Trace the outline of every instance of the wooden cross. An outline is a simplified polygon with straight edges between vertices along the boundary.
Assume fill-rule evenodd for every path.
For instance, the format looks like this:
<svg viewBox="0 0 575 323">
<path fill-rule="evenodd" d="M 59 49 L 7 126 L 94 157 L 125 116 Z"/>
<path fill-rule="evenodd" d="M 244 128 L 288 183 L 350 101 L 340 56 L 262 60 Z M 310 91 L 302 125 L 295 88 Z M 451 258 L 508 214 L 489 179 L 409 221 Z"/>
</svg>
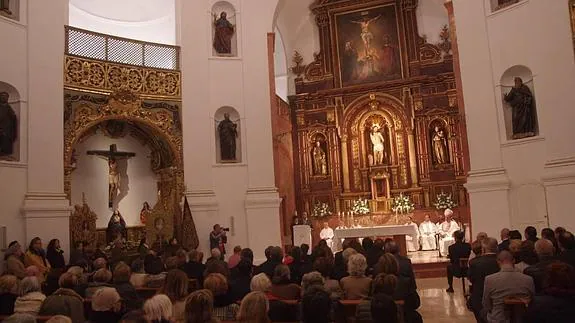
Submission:
<svg viewBox="0 0 575 323">
<path fill-rule="evenodd" d="M 97 156 L 105 159 L 108 161 L 109 171 L 109 207 L 112 208 L 115 197 L 120 188 L 120 178 L 119 173 L 117 167 L 117 160 L 130 158 L 136 156 L 136 154 L 132 152 L 126 152 L 118 151 L 116 144 L 111 144 L 109 150 L 93 150 L 87 151 L 87 154 Z"/>
</svg>

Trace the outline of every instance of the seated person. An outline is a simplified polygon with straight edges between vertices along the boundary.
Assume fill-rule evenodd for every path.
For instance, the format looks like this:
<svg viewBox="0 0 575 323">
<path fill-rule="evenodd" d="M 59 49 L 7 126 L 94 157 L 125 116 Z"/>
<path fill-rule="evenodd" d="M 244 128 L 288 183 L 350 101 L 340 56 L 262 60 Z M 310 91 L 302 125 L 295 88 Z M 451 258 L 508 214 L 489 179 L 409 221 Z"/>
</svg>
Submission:
<svg viewBox="0 0 575 323">
<path fill-rule="evenodd" d="M 429 213 L 425 215 L 425 220 L 420 224 L 419 229 L 422 250 L 426 251 L 427 250 L 434 250 L 437 248 L 435 235 L 437 231 L 436 225 L 430 221 Z"/>
<path fill-rule="evenodd" d="M 443 257 L 447 256 L 449 246 L 455 243 L 455 239 L 453 237 L 453 232 L 460 230 L 459 226 L 456 221 L 452 220 L 453 211 L 447 208 L 444 212 L 445 219 L 442 223 L 438 225 L 438 232 L 440 236 L 439 245 L 440 253 Z"/>
<path fill-rule="evenodd" d="M 412 235 L 406 235 L 405 237 L 406 241 L 407 251 L 412 252 L 418 251 L 420 247 L 419 244 L 419 238 L 420 234 L 419 232 L 418 225 L 413 221 L 413 217 L 409 215 L 409 221 L 405 224 L 407 225 L 411 225 L 414 229 L 414 234 Z"/>
<path fill-rule="evenodd" d="M 454 293 L 453 284 L 453 277 L 464 277 L 467 275 L 466 270 L 462 269 L 460 265 L 460 259 L 469 257 L 471 252 L 471 247 L 469 243 L 464 242 L 465 234 L 461 231 L 457 231 L 454 233 L 455 243 L 448 248 L 449 252 L 448 256 L 450 260 L 450 262 L 447 266 L 448 287 L 447 292 L 450 293 Z"/>
<path fill-rule="evenodd" d="M 366 277 L 365 273 L 367 268 L 366 258 L 360 253 L 350 256 L 347 265 L 349 276 L 342 278 L 340 282 L 346 299 L 351 300 L 357 300 L 365 298 L 369 295 L 372 278 Z"/>
</svg>

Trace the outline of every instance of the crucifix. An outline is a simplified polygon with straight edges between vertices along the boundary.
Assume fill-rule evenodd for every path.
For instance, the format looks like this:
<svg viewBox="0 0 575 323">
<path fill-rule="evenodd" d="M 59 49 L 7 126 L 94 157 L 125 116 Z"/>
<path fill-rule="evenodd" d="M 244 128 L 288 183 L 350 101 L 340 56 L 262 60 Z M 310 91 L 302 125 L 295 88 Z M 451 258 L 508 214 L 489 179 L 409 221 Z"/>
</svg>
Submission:
<svg viewBox="0 0 575 323">
<path fill-rule="evenodd" d="M 120 188 L 120 178 L 118 168 L 117 161 L 123 159 L 127 159 L 136 155 L 135 153 L 118 151 L 115 143 L 109 146 L 109 150 L 95 150 L 87 151 L 87 155 L 94 155 L 107 160 L 109 169 L 109 198 L 108 205 L 112 209 L 114 200 Z"/>
</svg>

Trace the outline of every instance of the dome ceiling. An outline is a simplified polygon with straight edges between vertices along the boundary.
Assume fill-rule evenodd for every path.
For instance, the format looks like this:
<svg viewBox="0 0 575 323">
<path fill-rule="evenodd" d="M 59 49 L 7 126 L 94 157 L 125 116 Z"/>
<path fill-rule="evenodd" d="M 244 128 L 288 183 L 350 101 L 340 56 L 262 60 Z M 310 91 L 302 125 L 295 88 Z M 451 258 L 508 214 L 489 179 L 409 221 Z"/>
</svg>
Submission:
<svg viewBox="0 0 575 323">
<path fill-rule="evenodd" d="M 91 15 L 106 19 L 123 22 L 145 22 L 160 19 L 175 14 L 175 4 L 174 0 L 88 0 L 70 0 L 70 5 Z"/>
</svg>

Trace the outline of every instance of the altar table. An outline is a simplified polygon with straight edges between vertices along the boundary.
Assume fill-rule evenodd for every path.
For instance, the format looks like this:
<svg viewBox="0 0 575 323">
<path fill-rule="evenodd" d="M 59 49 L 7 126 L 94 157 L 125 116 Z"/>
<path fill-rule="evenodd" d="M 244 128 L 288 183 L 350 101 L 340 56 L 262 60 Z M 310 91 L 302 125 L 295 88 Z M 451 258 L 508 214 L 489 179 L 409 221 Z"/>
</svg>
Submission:
<svg viewBox="0 0 575 323">
<path fill-rule="evenodd" d="M 414 226 L 410 225 L 388 225 L 386 226 L 360 227 L 354 228 L 334 229 L 334 239 L 356 238 L 375 237 L 393 236 L 393 238 L 400 248 L 400 253 L 405 256 L 407 253 L 405 235 L 417 235 Z"/>
</svg>

